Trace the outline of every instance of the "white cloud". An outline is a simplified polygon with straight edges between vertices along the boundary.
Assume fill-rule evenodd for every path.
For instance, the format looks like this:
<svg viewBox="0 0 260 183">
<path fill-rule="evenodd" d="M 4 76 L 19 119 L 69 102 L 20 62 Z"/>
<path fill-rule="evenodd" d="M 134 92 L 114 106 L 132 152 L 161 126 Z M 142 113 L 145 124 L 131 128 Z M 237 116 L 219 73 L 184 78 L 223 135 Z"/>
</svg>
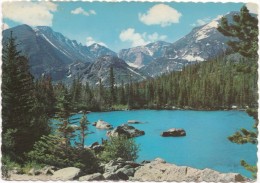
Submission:
<svg viewBox="0 0 260 183">
<path fill-rule="evenodd" d="M 206 17 L 206 18 L 196 20 L 196 22 L 190 25 L 194 27 L 197 26 L 201 26 L 206 24 L 210 22 L 211 20 L 211 18 L 210 17 Z"/>
<path fill-rule="evenodd" d="M 258 4 L 254 3 L 247 3 L 246 6 L 248 9 L 250 13 L 258 14 Z"/>
<path fill-rule="evenodd" d="M 91 10 L 87 11 L 82 8 L 83 7 L 79 7 L 71 11 L 72 14 L 81 14 L 87 16 L 92 15 L 90 14 L 95 15 L 96 15 L 96 12 L 93 10 Z"/>
<path fill-rule="evenodd" d="M 175 9 L 167 5 L 163 4 L 159 4 L 155 5 L 151 8 L 150 8 L 146 14 L 143 14 L 139 13 L 139 20 L 145 24 L 148 25 L 159 25 L 162 27 L 164 27 L 169 26 L 174 23 L 179 23 L 179 20 L 182 15 L 182 14 Z"/>
<path fill-rule="evenodd" d="M 156 32 L 152 34 L 148 34 L 145 32 L 141 34 L 142 33 L 138 33 L 134 31 L 136 30 L 132 28 L 128 28 L 128 29 L 121 31 L 120 35 L 119 36 L 120 40 L 124 42 L 130 42 L 133 47 L 145 45 L 151 42 L 154 42 L 160 40 L 164 40 L 168 37 L 165 35 L 160 35 Z"/>
<path fill-rule="evenodd" d="M 165 35 L 160 35 L 156 32 L 152 34 L 147 36 L 149 41 L 154 42 L 160 40 L 164 40 L 168 37 Z"/>
<path fill-rule="evenodd" d="M 86 40 L 86 45 L 89 46 L 95 43 L 99 44 L 99 45 L 107 47 L 107 45 L 105 43 L 96 41 L 91 37 L 87 37 Z"/>
<path fill-rule="evenodd" d="M 2 5 L 3 18 L 7 18 L 16 22 L 27 24 L 33 26 L 43 25 L 44 26 L 51 26 L 52 24 L 53 16 L 53 12 L 57 11 L 57 4 L 50 2 L 4 2 Z"/>
<path fill-rule="evenodd" d="M 2 23 L 2 30 L 5 30 L 9 28 L 9 25 L 5 23 Z"/>
</svg>

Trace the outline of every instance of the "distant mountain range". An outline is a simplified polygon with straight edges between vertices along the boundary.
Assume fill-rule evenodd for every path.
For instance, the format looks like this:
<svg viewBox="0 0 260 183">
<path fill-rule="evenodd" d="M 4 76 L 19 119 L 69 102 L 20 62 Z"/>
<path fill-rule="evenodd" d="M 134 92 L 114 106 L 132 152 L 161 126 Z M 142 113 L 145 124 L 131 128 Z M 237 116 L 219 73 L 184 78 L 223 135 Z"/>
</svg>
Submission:
<svg viewBox="0 0 260 183">
<path fill-rule="evenodd" d="M 181 70 L 185 65 L 205 61 L 222 53 L 227 49 L 226 43 L 229 39 L 217 31 L 217 27 L 220 21 L 220 17 L 202 26 L 196 27 L 188 34 L 174 43 L 170 43 L 159 41 L 142 46 L 119 50 L 118 54 L 106 47 L 100 45 L 96 43 L 89 46 L 85 46 L 67 38 L 60 33 L 54 31 L 49 27 L 45 26 L 31 27 L 27 25 L 22 25 L 12 28 L 3 31 L 3 45 L 10 35 L 11 30 L 19 43 L 18 49 L 22 51 L 29 59 L 32 74 L 37 78 L 44 74 L 50 74 L 54 81 L 62 80 L 69 83 L 73 78 L 79 77 L 83 83 L 87 82 L 93 85 L 97 84 L 99 77 L 106 86 L 108 83 L 109 71 L 110 67 L 113 67 L 117 84 L 123 81 L 125 82 L 134 81 L 138 81 L 176 70 Z M 224 16 L 230 19 L 237 12 L 232 12 Z"/>
<path fill-rule="evenodd" d="M 77 43 L 77 41 L 68 39 L 60 33 L 53 31 L 50 27 L 44 26 L 38 26 L 34 28 L 27 25 L 22 25 L 9 29 L 3 31 L 3 45 L 9 36 L 11 31 L 13 32 L 13 36 L 17 38 L 17 42 L 19 43 L 18 48 L 20 50 L 29 58 L 31 70 L 34 76 L 37 78 L 43 74 L 50 74 L 54 80 L 61 80 L 65 78 L 70 64 L 77 62 L 87 63 L 88 62 L 92 62 L 100 56 L 103 55 L 116 55 L 116 53 L 112 51 L 107 48 L 100 45 L 94 44 L 88 47 Z"/>
</svg>

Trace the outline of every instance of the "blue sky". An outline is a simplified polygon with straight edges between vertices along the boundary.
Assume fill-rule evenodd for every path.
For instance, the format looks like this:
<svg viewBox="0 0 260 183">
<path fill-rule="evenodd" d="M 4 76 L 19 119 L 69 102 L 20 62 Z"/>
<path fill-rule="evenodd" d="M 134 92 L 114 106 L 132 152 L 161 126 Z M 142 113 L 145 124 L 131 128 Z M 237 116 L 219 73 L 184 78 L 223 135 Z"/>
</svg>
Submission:
<svg viewBox="0 0 260 183">
<path fill-rule="evenodd" d="M 171 43 L 179 39 L 187 34 L 196 26 L 202 25 L 219 16 L 227 13 L 231 11 L 239 11 L 243 4 L 241 3 L 180 3 L 174 2 L 170 3 L 130 2 L 119 2 L 121 3 L 104 2 L 16 2 L 10 3 L 6 2 L 3 5 L 3 20 L 5 28 L 23 24 L 27 24 L 31 26 L 43 25 L 52 27 L 53 30 L 61 33 L 70 39 L 74 39 L 83 44 L 89 45 L 95 42 L 102 44 L 115 51 L 125 48 L 141 45 L 160 40 L 166 41 Z M 248 6 L 251 11 L 255 11 L 255 6 Z"/>
</svg>

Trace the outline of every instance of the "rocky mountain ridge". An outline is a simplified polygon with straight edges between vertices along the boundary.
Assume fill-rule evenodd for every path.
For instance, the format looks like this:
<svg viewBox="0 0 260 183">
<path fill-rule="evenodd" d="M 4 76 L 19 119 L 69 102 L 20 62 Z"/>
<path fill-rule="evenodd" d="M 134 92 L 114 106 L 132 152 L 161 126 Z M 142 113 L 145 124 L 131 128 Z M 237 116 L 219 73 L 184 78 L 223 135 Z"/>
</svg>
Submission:
<svg viewBox="0 0 260 183">
<path fill-rule="evenodd" d="M 125 83 L 130 81 L 129 76 L 132 82 L 139 81 L 148 77 L 154 77 L 169 72 L 182 70 L 183 67 L 187 65 L 205 61 L 220 54 L 225 52 L 227 48 L 226 43 L 229 39 L 217 31 L 217 27 L 220 21 L 219 17 L 204 25 L 193 28 L 191 32 L 174 43 L 170 43 L 159 41 L 142 46 L 125 49 L 120 50 L 118 54 L 107 48 L 96 43 L 89 46 L 85 46 L 74 40 L 70 40 L 60 33 L 53 31 L 50 27 L 42 26 L 38 26 L 33 28 L 27 25 L 22 25 L 12 28 L 3 31 L 3 43 L 8 39 L 11 30 L 19 43 L 18 48 L 29 58 L 32 74 L 37 78 L 44 74 L 51 75 L 54 81 L 62 80 L 68 83 L 73 78 L 80 76 L 83 83 L 88 82 L 94 86 L 99 78 L 106 83 L 109 67 L 113 66 L 118 82 L 122 79 Z M 237 12 L 232 12 L 224 16 L 230 19 Z M 102 59 L 111 61 L 102 62 Z M 112 64 L 112 60 L 118 64 Z"/>
</svg>

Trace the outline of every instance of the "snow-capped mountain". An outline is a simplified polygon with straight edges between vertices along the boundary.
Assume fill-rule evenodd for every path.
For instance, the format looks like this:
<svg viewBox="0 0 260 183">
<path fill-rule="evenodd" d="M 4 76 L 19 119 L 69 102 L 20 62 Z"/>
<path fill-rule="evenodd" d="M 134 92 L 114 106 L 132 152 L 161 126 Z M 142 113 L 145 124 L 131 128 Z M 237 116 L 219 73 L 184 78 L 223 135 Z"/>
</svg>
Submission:
<svg viewBox="0 0 260 183">
<path fill-rule="evenodd" d="M 230 38 L 224 36 L 216 30 L 221 18 L 217 18 L 202 26 L 196 27 L 188 34 L 174 43 L 170 43 L 159 41 L 142 46 L 122 50 L 117 54 L 109 49 L 96 43 L 89 46 L 85 46 L 67 38 L 60 33 L 53 31 L 50 27 L 40 26 L 33 28 L 27 25 L 21 25 L 13 28 L 7 29 L 3 31 L 3 45 L 10 35 L 11 30 L 13 32 L 13 36 L 17 38 L 18 48 L 23 54 L 29 58 L 30 66 L 32 74 L 37 78 L 43 74 L 48 74 L 52 76 L 53 80 L 70 80 L 78 76 L 82 77 L 82 81 L 87 81 L 94 84 L 101 78 L 106 82 L 109 68 L 113 65 L 117 74 L 117 78 L 124 78 L 125 82 L 130 74 L 133 81 L 138 81 L 147 78 L 143 75 L 154 77 L 175 70 L 180 71 L 185 65 L 205 61 L 222 53 L 227 49 L 226 43 Z M 233 15 L 238 12 L 232 12 L 224 16 L 231 22 Z"/>
<path fill-rule="evenodd" d="M 125 60 L 128 64 L 129 65 L 136 68 L 140 68 L 147 65 L 151 62 L 160 57 L 164 56 L 165 52 L 167 47 L 170 46 L 170 43 L 165 42 L 161 41 L 157 41 L 159 42 L 150 43 L 144 46 L 140 46 L 127 49 L 124 49 L 120 50 L 118 55 L 121 59 Z"/>
<path fill-rule="evenodd" d="M 107 55 L 106 56 L 102 56 L 98 58 L 92 63 L 88 65 L 80 63 L 75 64 L 71 65 L 70 73 L 67 77 L 71 80 L 72 78 L 79 77 L 81 81 L 83 84 L 87 82 L 91 85 L 98 85 L 99 83 L 99 79 L 101 79 L 102 83 L 104 86 L 108 86 L 109 84 L 110 69 L 112 66 L 115 79 L 115 83 L 119 86 L 123 80 L 124 83 L 128 83 L 131 81 L 135 82 L 147 79 L 147 77 L 134 68 L 131 67 L 123 60 L 115 56 Z"/>
<path fill-rule="evenodd" d="M 60 80 L 66 78 L 69 67 L 69 65 L 75 62 L 91 62 L 100 56 L 105 55 L 115 55 L 115 53 L 107 48 L 103 46 L 96 44 L 89 47 L 85 46 L 81 44 L 77 43 L 77 41 L 68 39 L 60 33 L 53 31 L 50 27 L 44 26 L 38 26 L 33 28 L 27 25 L 20 25 L 13 28 L 8 29 L 3 31 L 3 45 L 9 36 L 11 31 L 13 32 L 13 36 L 16 37 L 17 44 L 19 42 L 18 49 L 25 55 L 29 58 L 30 66 L 32 74 L 37 78 L 43 74 L 50 74 L 54 80 Z"/>
<path fill-rule="evenodd" d="M 206 61 L 211 58 L 213 58 L 220 54 L 224 53 L 227 48 L 226 42 L 231 38 L 226 37 L 219 32 L 217 28 L 221 20 L 221 16 L 202 26 L 196 27 L 188 34 L 182 38 L 170 45 L 165 48 L 166 49 L 164 53 L 161 57 L 156 59 L 140 69 L 144 72 L 153 77 L 168 72 L 181 70 L 184 66 L 188 64 L 192 64 L 198 62 Z M 226 16 L 230 20 L 233 15 L 238 12 L 232 12 L 224 16 Z"/>
<path fill-rule="evenodd" d="M 77 41 L 68 39 L 60 33 L 53 31 L 50 27 L 44 26 L 38 26 L 32 29 L 36 32 L 36 36 L 40 37 L 48 42 L 54 49 L 58 50 L 62 54 L 70 59 L 70 60 L 75 61 L 81 61 L 85 62 L 90 61 L 96 56 L 92 55 L 87 46 L 83 46 L 82 44 L 78 44 Z"/>
<path fill-rule="evenodd" d="M 166 52 L 165 57 L 171 59 L 181 59 L 186 60 L 191 62 L 194 61 L 204 61 L 217 55 L 224 52 L 227 48 L 227 45 L 225 44 L 229 39 L 221 34 L 217 29 L 220 19 L 216 19 L 205 25 L 198 27 L 194 28 L 190 33 L 176 42 L 169 46 Z"/>
<path fill-rule="evenodd" d="M 107 55 L 116 56 L 117 54 L 111 50 L 104 46 L 100 45 L 96 43 L 93 44 L 89 46 L 88 47 L 88 48 L 91 53 L 91 54 L 95 56 L 95 58 L 99 58 L 98 57 Z"/>
</svg>

